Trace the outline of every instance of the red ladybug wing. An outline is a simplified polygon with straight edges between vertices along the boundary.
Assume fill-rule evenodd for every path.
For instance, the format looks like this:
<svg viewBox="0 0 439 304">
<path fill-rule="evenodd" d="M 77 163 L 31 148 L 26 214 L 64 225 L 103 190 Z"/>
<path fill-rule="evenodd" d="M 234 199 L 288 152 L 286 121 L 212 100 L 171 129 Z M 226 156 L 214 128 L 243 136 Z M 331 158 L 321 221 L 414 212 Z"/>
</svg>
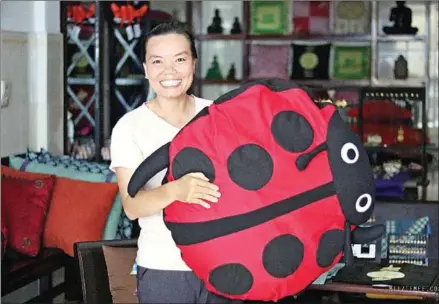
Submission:
<svg viewBox="0 0 439 304">
<path fill-rule="evenodd" d="M 336 229 L 343 230 L 343 224 L 341 210 L 335 197 L 329 197 L 304 208 L 262 224 L 243 231 L 206 242 L 188 246 L 180 246 L 184 260 L 204 282 L 210 291 L 233 299 L 274 301 L 290 295 L 299 293 L 315 280 L 321 273 L 331 268 L 340 258 L 339 253 L 331 265 L 323 269 L 317 265 L 315 248 L 323 234 L 329 230 Z M 275 274 L 292 269 L 297 270 L 284 278 L 272 276 L 269 272 Z M 233 293 L 242 292 L 234 295 L 220 291 L 224 288 Z M 303 247 L 297 246 L 296 237 L 302 243 Z M 319 226 L 312 226 L 313 222 L 318 222 Z M 221 280 L 220 276 L 229 278 Z M 270 258 L 266 257 L 268 251 Z"/>
<path fill-rule="evenodd" d="M 266 88 L 262 89 L 251 88 L 234 100 L 227 101 L 219 105 L 212 105 L 209 109 L 209 115 L 199 118 L 181 131 L 171 144 L 170 149 L 170 167 L 168 180 L 173 181 L 177 162 L 180 167 L 185 165 L 184 161 L 180 161 L 179 153 L 189 146 L 201 151 L 211 162 L 215 173 L 214 183 L 219 186 L 222 196 L 217 206 L 208 210 L 200 206 L 175 203 L 166 208 L 166 221 L 177 222 L 198 222 L 230 215 L 242 214 L 262 207 L 267 204 L 289 197 L 333 180 L 326 159 L 326 153 L 317 156 L 310 165 L 313 169 L 324 167 L 327 174 L 315 174 L 316 171 L 311 169 L 300 172 L 297 170 L 295 162 L 300 153 L 291 153 L 282 148 L 273 136 L 272 127 L 275 116 L 281 112 L 293 110 L 310 122 L 311 128 L 316 125 L 325 123 L 321 121 L 325 118 L 317 107 L 310 107 L 308 102 L 309 98 L 305 91 L 295 89 L 283 92 L 273 92 Z M 271 164 L 258 168 L 258 160 L 239 163 L 235 162 L 231 167 L 235 174 L 248 181 L 254 176 L 260 177 L 262 188 L 255 190 L 246 190 L 231 179 L 229 158 L 235 150 L 247 144 L 257 145 L 267 152 L 272 161 L 272 171 L 268 168 Z M 313 133 L 312 145 L 306 151 L 310 150 L 326 140 L 326 129 L 318 128 Z M 299 126 L 293 130 L 284 129 L 292 141 L 301 136 Z M 238 155 L 238 160 L 243 157 Z M 265 180 L 263 175 L 268 175 Z M 191 159 L 197 159 L 197 155 Z"/>
</svg>

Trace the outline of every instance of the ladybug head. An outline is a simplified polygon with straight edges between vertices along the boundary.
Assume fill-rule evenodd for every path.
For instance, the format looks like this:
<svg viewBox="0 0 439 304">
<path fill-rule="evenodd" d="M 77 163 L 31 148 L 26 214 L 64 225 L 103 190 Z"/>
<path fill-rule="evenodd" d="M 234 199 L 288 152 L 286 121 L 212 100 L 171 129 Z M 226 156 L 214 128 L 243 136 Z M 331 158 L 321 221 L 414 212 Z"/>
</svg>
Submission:
<svg viewBox="0 0 439 304">
<path fill-rule="evenodd" d="M 349 127 L 342 119 L 331 103 L 319 103 L 322 112 L 329 113 L 329 118 L 327 126 L 327 134 L 326 141 L 317 146 L 313 150 L 303 154 L 298 157 L 296 164 L 299 170 L 304 170 L 316 155 L 323 151 L 327 151 L 329 165 L 333 176 L 334 188 L 344 214 L 348 222 L 355 225 L 359 225 L 366 222 L 370 217 L 373 211 L 375 191 L 374 181 L 372 167 L 369 161 L 368 155 L 360 139 Z M 329 111 L 327 107 L 333 107 Z"/>
<path fill-rule="evenodd" d="M 359 225 L 366 222 L 372 214 L 374 205 L 375 191 L 375 187 L 372 167 L 369 161 L 368 155 L 360 139 L 360 137 L 353 133 L 337 112 L 336 111 L 329 121 L 327 137 L 327 142 L 328 158 L 331 170 L 334 177 L 334 184 L 337 195 L 346 218 L 349 222 L 355 225 Z"/>
</svg>

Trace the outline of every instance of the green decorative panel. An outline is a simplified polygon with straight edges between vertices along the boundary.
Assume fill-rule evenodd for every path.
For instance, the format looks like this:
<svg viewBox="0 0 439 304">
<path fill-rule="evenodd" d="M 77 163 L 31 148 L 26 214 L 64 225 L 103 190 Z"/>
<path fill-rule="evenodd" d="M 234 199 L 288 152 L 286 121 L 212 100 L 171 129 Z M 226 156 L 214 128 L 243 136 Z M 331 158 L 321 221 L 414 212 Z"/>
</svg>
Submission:
<svg viewBox="0 0 439 304">
<path fill-rule="evenodd" d="M 335 79 L 349 80 L 353 79 L 357 80 L 364 79 L 368 79 L 370 75 L 370 64 L 371 50 L 370 46 L 340 45 L 333 45 L 333 67 L 332 78 Z"/>
<path fill-rule="evenodd" d="M 287 32 L 288 28 L 287 24 L 289 7 L 287 1 L 262 1 L 254 0 L 250 2 L 250 12 L 251 16 L 250 33 L 253 34 L 284 34 Z"/>
</svg>

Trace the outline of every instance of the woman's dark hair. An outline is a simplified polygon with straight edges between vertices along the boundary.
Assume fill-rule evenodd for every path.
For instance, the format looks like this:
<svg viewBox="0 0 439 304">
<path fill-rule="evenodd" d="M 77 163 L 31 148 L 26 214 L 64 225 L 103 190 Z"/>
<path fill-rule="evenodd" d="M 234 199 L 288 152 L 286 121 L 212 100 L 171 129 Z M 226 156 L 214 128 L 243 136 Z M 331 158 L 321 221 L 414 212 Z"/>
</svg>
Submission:
<svg viewBox="0 0 439 304">
<path fill-rule="evenodd" d="M 145 44 L 145 59 L 146 57 L 146 47 L 148 42 L 151 37 L 169 34 L 179 34 L 185 36 L 190 45 L 191 53 L 193 58 L 197 59 L 197 52 L 193 36 L 190 31 L 188 27 L 185 23 L 178 21 L 172 21 L 160 24 L 155 27 L 146 35 Z"/>
</svg>

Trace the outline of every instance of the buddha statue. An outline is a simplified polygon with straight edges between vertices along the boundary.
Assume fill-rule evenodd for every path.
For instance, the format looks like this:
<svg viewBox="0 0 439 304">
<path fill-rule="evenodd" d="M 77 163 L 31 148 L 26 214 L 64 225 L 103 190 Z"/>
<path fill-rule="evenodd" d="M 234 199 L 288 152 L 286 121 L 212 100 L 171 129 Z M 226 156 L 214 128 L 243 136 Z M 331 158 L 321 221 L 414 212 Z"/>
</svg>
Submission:
<svg viewBox="0 0 439 304">
<path fill-rule="evenodd" d="M 418 28 L 412 27 L 412 10 L 405 5 L 406 1 L 396 1 L 397 5 L 391 9 L 389 20 L 394 23 L 393 26 L 387 26 L 383 27 L 383 33 L 390 35 L 402 34 L 414 35 L 418 32 Z"/>
<path fill-rule="evenodd" d="M 222 18 L 220 17 L 220 13 L 219 9 L 215 9 L 214 18 L 213 16 L 212 24 L 208 26 L 207 32 L 209 33 L 207 34 L 222 34 L 223 32 L 222 22 Z"/>
</svg>

